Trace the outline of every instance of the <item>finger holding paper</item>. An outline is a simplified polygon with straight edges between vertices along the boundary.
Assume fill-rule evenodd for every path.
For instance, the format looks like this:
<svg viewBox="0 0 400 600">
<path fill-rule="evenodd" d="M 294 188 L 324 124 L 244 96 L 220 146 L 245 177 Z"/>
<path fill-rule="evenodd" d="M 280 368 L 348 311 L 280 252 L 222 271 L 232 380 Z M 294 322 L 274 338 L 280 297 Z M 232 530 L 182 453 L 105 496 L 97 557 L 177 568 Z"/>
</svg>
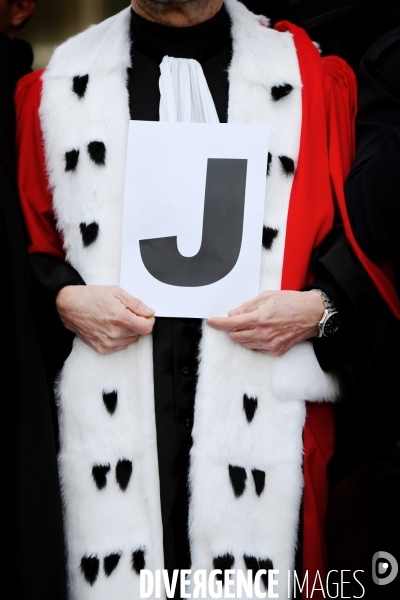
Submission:
<svg viewBox="0 0 400 600">
<path fill-rule="evenodd" d="M 228 332 L 231 340 L 238 343 L 245 348 L 257 350 L 276 356 L 280 356 L 284 354 L 295 345 L 318 334 L 318 323 L 324 312 L 323 302 L 319 294 L 314 291 L 307 292 L 287 291 L 266 291 L 257 297 L 230 311 L 228 317 L 215 317 L 207 320 L 207 324 L 211 327 Z"/>
<path fill-rule="evenodd" d="M 130 344 L 136 342 L 141 335 L 150 335 L 154 325 L 154 311 L 138 299 L 130 295 L 121 288 L 112 286 L 88 285 L 64 286 L 59 292 L 56 299 L 56 306 L 61 319 L 65 327 L 73 332 L 98 353 L 107 354 L 124 349 Z"/>
</svg>

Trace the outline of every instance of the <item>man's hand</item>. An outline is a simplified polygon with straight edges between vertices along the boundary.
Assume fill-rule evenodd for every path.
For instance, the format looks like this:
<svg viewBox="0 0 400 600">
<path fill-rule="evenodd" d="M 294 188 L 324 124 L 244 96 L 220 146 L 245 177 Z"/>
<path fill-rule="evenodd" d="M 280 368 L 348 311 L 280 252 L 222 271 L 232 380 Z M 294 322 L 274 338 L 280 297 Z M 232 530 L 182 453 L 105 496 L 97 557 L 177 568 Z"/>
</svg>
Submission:
<svg viewBox="0 0 400 600">
<path fill-rule="evenodd" d="M 98 353 L 107 354 L 124 349 L 130 344 L 137 341 L 140 335 L 149 335 L 152 331 L 155 322 L 154 311 L 119 287 L 92 285 L 64 286 L 59 292 L 56 298 L 56 306 L 61 319 L 65 327 L 75 333 Z"/>
<path fill-rule="evenodd" d="M 237 342 L 243 347 L 258 350 L 276 356 L 284 355 L 293 346 L 305 340 L 318 335 L 318 324 L 324 312 L 324 304 L 320 295 L 314 291 L 305 292 L 289 291 L 267 291 L 230 312 L 228 317 L 208 319 L 207 323 L 212 327 L 229 332 L 231 340 Z"/>
</svg>

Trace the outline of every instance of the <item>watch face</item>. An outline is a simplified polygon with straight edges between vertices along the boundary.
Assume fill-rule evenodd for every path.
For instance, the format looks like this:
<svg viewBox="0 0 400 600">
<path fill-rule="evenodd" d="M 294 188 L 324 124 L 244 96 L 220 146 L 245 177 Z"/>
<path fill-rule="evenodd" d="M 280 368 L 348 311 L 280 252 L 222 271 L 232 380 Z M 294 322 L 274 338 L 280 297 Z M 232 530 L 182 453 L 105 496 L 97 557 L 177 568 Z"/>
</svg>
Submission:
<svg viewBox="0 0 400 600">
<path fill-rule="evenodd" d="M 323 335 L 327 337 L 329 337 L 335 334 L 338 330 L 340 325 L 340 321 L 339 314 L 336 312 L 328 317 L 324 325 L 323 331 Z"/>
</svg>

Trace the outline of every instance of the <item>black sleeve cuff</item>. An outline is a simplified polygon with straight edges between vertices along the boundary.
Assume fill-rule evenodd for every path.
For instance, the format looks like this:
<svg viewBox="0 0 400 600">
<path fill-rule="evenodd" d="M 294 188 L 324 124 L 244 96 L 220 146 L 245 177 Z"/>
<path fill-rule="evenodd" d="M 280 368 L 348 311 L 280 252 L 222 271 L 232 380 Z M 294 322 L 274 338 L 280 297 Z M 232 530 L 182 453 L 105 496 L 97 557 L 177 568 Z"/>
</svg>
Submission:
<svg viewBox="0 0 400 600">
<path fill-rule="evenodd" d="M 77 271 L 68 263 L 58 258 L 46 253 L 36 253 L 30 255 L 29 260 L 34 276 L 41 285 L 55 296 L 60 289 L 68 285 L 85 285 L 84 281 Z"/>
<path fill-rule="evenodd" d="M 313 266 L 317 280 L 310 286 L 306 286 L 305 290 L 316 288 L 322 289 L 332 299 L 339 313 L 341 324 L 339 331 L 331 338 L 316 338 L 313 343 L 316 356 L 322 369 L 327 370 L 339 370 L 352 378 L 359 377 L 362 369 L 359 359 L 360 350 L 357 343 L 365 337 L 365 323 L 371 321 L 371 314 L 381 310 L 382 301 L 372 281 L 358 259 L 349 246 L 342 228 L 337 228 L 330 233 L 317 251 Z M 368 343 L 364 351 L 368 351 Z"/>
<path fill-rule="evenodd" d="M 340 318 L 340 329 L 331 337 L 327 337 L 315 338 L 312 340 L 316 357 L 321 367 L 325 371 L 329 371 L 337 369 L 346 350 L 346 340 L 349 328 L 349 321 L 351 321 L 351 307 L 346 300 L 345 296 L 338 286 L 324 279 L 318 279 L 308 286 L 305 286 L 302 291 L 309 291 L 313 289 L 321 289 L 333 302 Z"/>
</svg>

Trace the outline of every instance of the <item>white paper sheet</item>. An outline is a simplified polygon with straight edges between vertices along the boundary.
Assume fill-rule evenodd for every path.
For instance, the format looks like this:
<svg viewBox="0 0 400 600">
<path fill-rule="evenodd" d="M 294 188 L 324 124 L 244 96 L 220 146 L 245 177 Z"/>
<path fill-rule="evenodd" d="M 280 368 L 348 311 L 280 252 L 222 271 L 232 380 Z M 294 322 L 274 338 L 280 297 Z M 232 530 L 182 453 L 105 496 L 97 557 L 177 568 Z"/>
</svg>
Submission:
<svg viewBox="0 0 400 600">
<path fill-rule="evenodd" d="M 268 153 L 268 125 L 171 123 L 131 121 L 129 130 L 125 187 L 122 244 L 121 287 L 154 309 L 157 316 L 205 318 L 213 316 L 225 316 L 229 310 L 256 296 L 259 292 L 263 221 Z M 239 255 L 235 265 L 222 279 L 210 284 L 193 286 L 164 283 L 152 275 L 146 267 L 142 257 L 140 240 L 176 236 L 179 253 L 185 257 L 193 257 L 198 254 L 202 244 L 207 169 L 211 169 L 209 159 L 216 165 L 224 164 L 213 159 L 242 159 L 235 164 L 243 166 L 243 159 L 247 161 L 243 230 Z M 229 245 L 229 221 L 223 225 L 220 234 Z M 187 265 L 192 265 L 193 261 L 182 261 Z M 169 270 L 175 261 L 168 262 Z"/>
</svg>

